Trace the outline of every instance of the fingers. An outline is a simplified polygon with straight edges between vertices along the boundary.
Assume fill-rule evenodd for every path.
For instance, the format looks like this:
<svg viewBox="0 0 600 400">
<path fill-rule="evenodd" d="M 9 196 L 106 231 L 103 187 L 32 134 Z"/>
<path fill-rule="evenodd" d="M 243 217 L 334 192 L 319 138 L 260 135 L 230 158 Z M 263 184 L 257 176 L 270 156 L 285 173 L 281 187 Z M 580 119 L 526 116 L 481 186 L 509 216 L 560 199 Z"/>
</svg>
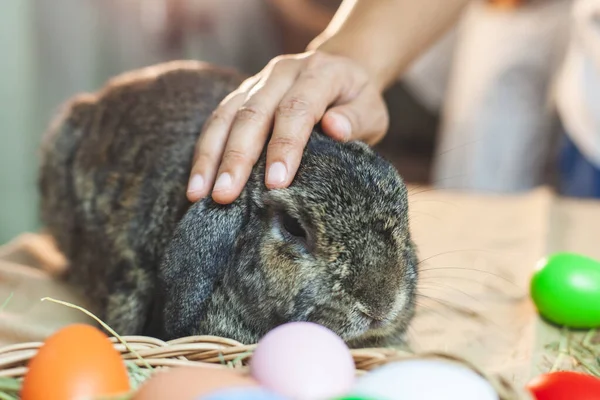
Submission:
<svg viewBox="0 0 600 400">
<path fill-rule="evenodd" d="M 187 190 L 187 196 L 189 201 L 194 202 L 208 195 L 212 187 L 219 164 L 229 135 L 229 131 L 237 110 L 242 106 L 246 96 L 242 93 L 234 92 L 224 100 L 221 104 L 213 113 L 207 122 L 205 123 L 204 128 L 196 144 L 193 163 Z"/>
<path fill-rule="evenodd" d="M 377 90 L 373 86 L 369 86 L 364 89 L 362 94 L 346 104 L 337 105 L 329 109 L 323 117 L 321 123 L 325 133 L 337 140 L 360 140 L 370 145 L 373 145 L 380 141 L 386 133 L 389 126 L 389 114 L 383 98 Z"/>
<path fill-rule="evenodd" d="M 279 104 L 275 113 L 273 133 L 267 149 L 267 167 L 265 183 L 268 188 L 280 188 L 288 186 L 295 176 L 305 147 L 314 126 L 321 118 L 329 104 L 333 103 L 344 91 L 344 87 L 348 84 L 345 74 L 335 68 L 324 68 L 318 71 L 309 69 L 302 72 L 294 84 L 285 95 Z"/>
<path fill-rule="evenodd" d="M 226 204 L 235 200 L 240 194 L 254 166 L 261 154 L 268 136 L 272 123 L 274 113 L 280 100 L 290 88 L 296 78 L 297 72 L 286 69 L 286 65 L 282 64 L 279 68 L 275 68 L 259 82 L 251 92 L 244 103 L 239 109 L 231 126 L 231 131 L 223 155 L 212 194 L 213 199 L 219 203 Z"/>
<path fill-rule="evenodd" d="M 337 140 L 359 139 L 371 144 L 380 140 L 389 126 L 387 109 L 380 93 L 368 80 L 367 74 L 351 61 L 340 57 L 316 53 L 307 53 L 300 55 L 277 57 L 258 74 L 246 81 L 222 102 L 205 125 L 197 143 L 187 194 L 189 201 L 197 201 L 212 192 L 213 201 L 223 204 L 231 203 L 240 195 L 256 162 L 261 154 L 272 126 L 273 132 L 267 148 L 267 159 L 265 183 L 268 188 L 281 188 L 289 185 L 297 172 L 304 149 L 315 124 L 321 119 L 325 133 Z M 326 112 L 327 108 L 333 104 L 333 108 Z"/>
</svg>

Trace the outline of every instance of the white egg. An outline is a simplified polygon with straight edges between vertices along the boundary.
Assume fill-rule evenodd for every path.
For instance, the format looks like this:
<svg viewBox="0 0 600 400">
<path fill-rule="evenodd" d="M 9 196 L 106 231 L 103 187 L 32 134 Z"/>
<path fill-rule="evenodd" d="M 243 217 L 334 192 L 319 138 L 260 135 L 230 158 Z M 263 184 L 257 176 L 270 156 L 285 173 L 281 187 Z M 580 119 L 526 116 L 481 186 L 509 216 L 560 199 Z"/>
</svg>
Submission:
<svg viewBox="0 0 600 400">
<path fill-rule="evenodd" d="M 352 391 L 353 395 L 384 400 L 430 400 L 434 399 L 455 400 L 498 400 L 499 396 L 487 380 L 465 366 L 440 360 L 416 359 L 392 363 L 376 369 L 360 378 Z"/>
</svg>

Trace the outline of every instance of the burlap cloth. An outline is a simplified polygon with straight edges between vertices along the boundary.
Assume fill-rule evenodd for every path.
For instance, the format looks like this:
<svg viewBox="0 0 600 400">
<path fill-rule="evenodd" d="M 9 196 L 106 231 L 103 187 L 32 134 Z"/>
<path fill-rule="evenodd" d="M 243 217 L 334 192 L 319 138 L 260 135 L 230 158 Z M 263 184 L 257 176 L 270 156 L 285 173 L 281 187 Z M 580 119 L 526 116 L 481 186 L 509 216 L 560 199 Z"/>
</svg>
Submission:
<svg viewBox="0 0 600 400">
<path fill-rule="evenodd" d="M 433 350 L 450 352 L 466 358 L 492 373 L 498 372 L 520 385 L 539 372 L 545 344 L 556 339 L 558 331 L 539 320 L 528 296 L 529 277 L 537 261 L 548 252 L 570 250 L 600 258 L 597 230 L 600 225 L 600 203 L 585 201 L 559 199 L 549 190 L 541 189 L 517 196 L 492 196 L 450 192 L 412 187 L 410 191 L 412 232 L 419 249 L 421 262 L 420 305 L 416 319 L 410 331 L 411 343 L 415 351 Z M 76 321 L 90 321 L 78 311 L 52 303 L 39 301 L 43 297 L 48 296 L 86 306 L 85 301 L 51 277 L 63 267 L 62 257 L 54 251 L 47 238 L 38 234 L 23 234 L 0 248 L 0 302 L 12 295 L 11 300 L 0 314 L 0 345 L 41 340 L 58 327 Z"/>
</svg>

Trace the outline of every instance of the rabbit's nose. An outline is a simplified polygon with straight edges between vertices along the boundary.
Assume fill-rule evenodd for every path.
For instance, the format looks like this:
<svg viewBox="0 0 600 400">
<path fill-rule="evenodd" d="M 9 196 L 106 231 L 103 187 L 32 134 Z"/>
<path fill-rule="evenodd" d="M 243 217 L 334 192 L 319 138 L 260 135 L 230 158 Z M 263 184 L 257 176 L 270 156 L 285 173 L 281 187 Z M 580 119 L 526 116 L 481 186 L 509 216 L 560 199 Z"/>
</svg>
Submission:
<svg viewBox="0 0 600 400">
<path fill-rule="evenodd" d="M 379 329 L 387 326 L 388 325 L 388 321 L 386 320 L 377 320 L 373 319 L 370 323 L 369 325 L 369 329 Z"/>
<path fill-rule="evenodd" d="M 376 318 L 374 317 L 370 314 L 360 311 L 359 310 L 360 315 L 366 319 L 369 327 L 369 329 L 375 329 L 380 328 L 386 325 L 386 319 L 382 318 Z"/>
<path fill-rule="evenodd" d="M 384 323 L 389 312 L 392 307 L 367 307 L 359 302 L 357 306 L 360 313 L 368 319 L 372 320 L 371 325 L 376 324 L 380 325 Z"/>
<path fill-rule="evenodd" d="M 366 282 L 361 282 L 356 286 L 353 294 L 357 304 L 356 305 L 358 310 L 373 320 L 384 320 L 388 318 L 394 307 L 394 303 L 398 293 L 394 289 L 394 285 L 390 285 L 389 282 L 374 282 L 371 280 Z"/>
<path fill-rule="evenodd" d="M 373 313 L 367 313 L 360 311 L 359 312 L 367 321 L 368 325 L 368 329 L 379 329 L 384 327 L 388 325 L 389 321 L 387 318 L 379 316 L 375 317 L 374 318 Z"/>
</svg>

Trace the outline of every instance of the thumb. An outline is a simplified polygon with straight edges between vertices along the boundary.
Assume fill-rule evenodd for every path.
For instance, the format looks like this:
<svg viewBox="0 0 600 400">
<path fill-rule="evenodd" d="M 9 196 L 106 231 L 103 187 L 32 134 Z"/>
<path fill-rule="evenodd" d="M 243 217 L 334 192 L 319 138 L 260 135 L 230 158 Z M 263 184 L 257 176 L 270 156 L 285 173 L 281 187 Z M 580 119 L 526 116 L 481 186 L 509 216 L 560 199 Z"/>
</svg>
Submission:
<svg viewBox="0 0 600 400">
<path fill-rule="evenodd" d="M 368 96 L 366 92 L 347 103 L 335 106 L 329 109 L 324 115 L 321 122 L 322 127 L 326 134 L 337 140 L 345 141 L 352 140 L 360 140 L 372 145 L 381 140 L 387 131 L 389 124 L 389 117 L 386 105 L 380 94 L 376 92 Z"/>
</svg>

